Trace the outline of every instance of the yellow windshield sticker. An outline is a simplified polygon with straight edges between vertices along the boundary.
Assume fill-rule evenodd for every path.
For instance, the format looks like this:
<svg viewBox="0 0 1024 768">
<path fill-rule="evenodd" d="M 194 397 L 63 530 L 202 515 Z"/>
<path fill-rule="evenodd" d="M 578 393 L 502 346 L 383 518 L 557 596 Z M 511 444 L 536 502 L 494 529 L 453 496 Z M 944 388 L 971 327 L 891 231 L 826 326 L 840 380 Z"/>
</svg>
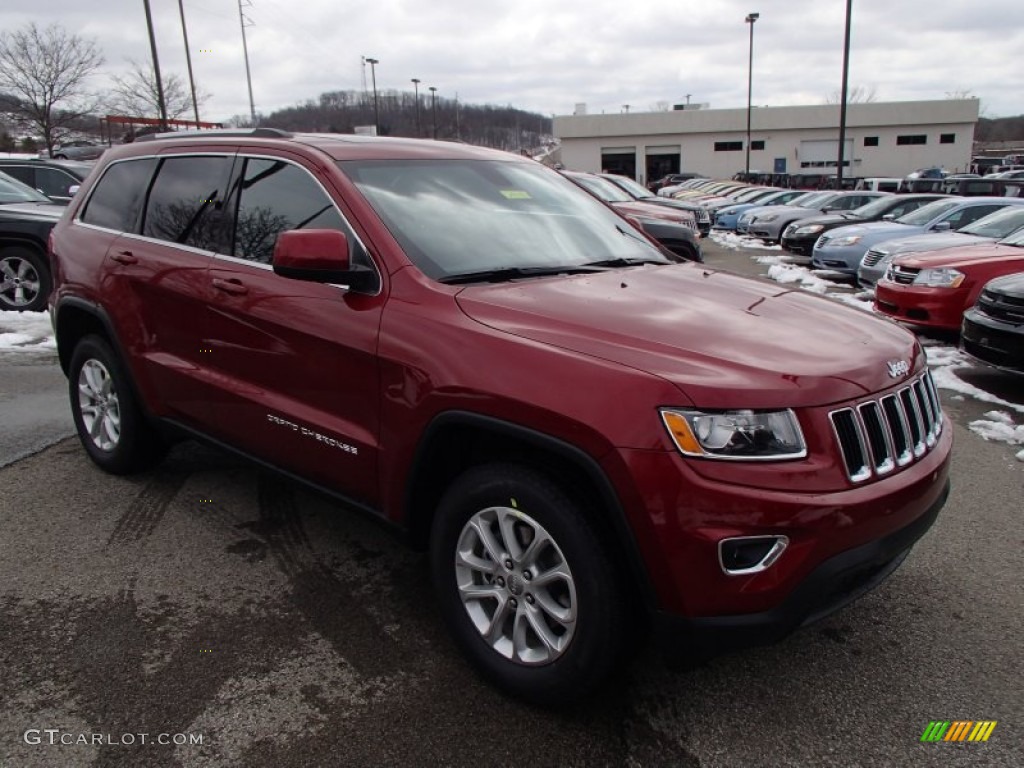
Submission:
<svg viewBox="0 0 1024 768">
<path fill-rule="evenodd" d="M 531 199 L 528 192 L 521 190 L 501 190 L 501 194 L 507 199 L 514 200 Z"/>
</svg>

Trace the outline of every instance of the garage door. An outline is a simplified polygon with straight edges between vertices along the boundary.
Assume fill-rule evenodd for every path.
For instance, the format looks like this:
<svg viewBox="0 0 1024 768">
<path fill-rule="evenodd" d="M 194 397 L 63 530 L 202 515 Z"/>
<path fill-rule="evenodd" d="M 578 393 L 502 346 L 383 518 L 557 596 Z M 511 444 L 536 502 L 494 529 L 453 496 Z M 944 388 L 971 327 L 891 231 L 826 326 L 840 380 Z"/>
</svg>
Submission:
<svg viewBox="0 0 1024 768">
<path fill-rule="evenodd" d="M 807 140 L 801 142 L 799 148 L 800 168 L 835 168 L 837 164 L 838 149 L 839 145 L 838 140 Z M 844 167 L 849 167 L 851 158 L 853 154 L 853 139 L 846 139 L 844 150 Z"/>
</svg>

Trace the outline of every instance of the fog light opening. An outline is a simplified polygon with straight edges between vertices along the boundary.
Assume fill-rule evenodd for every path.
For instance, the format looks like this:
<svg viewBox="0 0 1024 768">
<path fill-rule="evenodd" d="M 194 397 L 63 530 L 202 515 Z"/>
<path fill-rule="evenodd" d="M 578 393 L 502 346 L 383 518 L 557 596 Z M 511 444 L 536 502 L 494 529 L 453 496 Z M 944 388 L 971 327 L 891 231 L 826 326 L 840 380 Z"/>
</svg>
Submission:
<svg viewBox="0 0 1024 768">
<path fill-rule="evenodd" d="M 722 569 L 727 575 L 747 575 L 759 573 L 771 567 L 780 557 L 788 545 L 788 537 L 780 535 L 766 536 L 738 537 L 724 539 L 719 542 L 719 558 Z"/>
</svg>

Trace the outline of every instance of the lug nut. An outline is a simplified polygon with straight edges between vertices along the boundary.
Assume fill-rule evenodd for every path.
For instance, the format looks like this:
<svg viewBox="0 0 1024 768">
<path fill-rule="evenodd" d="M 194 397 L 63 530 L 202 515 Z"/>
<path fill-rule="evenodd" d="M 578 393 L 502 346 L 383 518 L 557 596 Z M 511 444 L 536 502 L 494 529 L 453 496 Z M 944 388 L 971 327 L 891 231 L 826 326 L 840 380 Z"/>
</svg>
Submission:
<svg viewBox="0 0 1024 768">
<path fill-rule="evenodd" d="M 529 581 L 532 579 L 532 575 L 530 571 L 528 570 L 524 570 L 523 573 L 523 578 L 525 581 Z"/>
<path fill-rule="evenodd" d="M 505 581 L 503 577 L 499 576 L 500 577 L 497 577 L 496 582 L 500 588 L 505 586 Z"/>
<path fill-rule="evenodd" d="M 529 605 L 533 605 L 535 601 L 535 599 L 532 594 L 527 593 L 526 597 L 526 601 Z"/>
<path fill-rule="evenodd" d="M 506 568 L 510 570 L 514 567 L 514 563 L 512 559 L 506 559 L 505 564 Z"/>
<path fill-rule="evenodd" d="M 516 609 L 518 605 L 517 601 L 514 597 L 509 600 L 509 604 L 512 609 Z"/>
</svg>

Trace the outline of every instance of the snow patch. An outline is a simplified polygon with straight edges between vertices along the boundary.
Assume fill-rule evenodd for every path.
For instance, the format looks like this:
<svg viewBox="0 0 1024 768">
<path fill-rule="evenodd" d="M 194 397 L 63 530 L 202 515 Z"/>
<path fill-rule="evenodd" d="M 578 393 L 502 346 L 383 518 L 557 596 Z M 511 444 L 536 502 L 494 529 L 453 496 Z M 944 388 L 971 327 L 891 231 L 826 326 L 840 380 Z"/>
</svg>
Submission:
<svg viewBox="0 0 1024 768">
<path fill-rule="evenodd" d="M 783 284 L 797 283 L 803 288 L 814 293 L 825 294 L 831 284 L 827 281 L 813 275 L 805 268 L 793 265 L 780 263 L 769 267 L 768 276 L 771 279 Z"/>
<path fill-rule="evenodd" d="M 1024 445 L 1024 425 L 1015 425 L 1012 416 L 1004 411 L 990 411 L 984 414 L 985 419 L 972 421 L 968 425 L 969 429 L 987 441 L 1003 442 L 1013 446 Z M 1017 459 L 1024 461 L 1024 449 L 1016 454 Z"/>
<path fill-rule="evenodd" d="M 782 251 L 781 245 L 768 245 L 761 239 L 726 231 L 713 231 L 708 235 L 712 240 L 721 246 L 732 250 L 745 249 L 769 250 Z"/>
<path fill-rule="evenodd" d="M 936 387 L 965 395 L 979 401 L 989 403 L 1024 414 L 1024 405 L 1009 402 L 959 378 L 955 372 L 960 369 L 973 367 L 966 355 L 955 347 L 929 345 L 925 344 L 925 349 L 933 380 Z M 962 398 L 952 397 L 957 400 Z"/>
<path fill-rule="evenodd" d="M 0 350 L 18 349 L 30 346 L 37 348 L 52 348 L 55 344 L 49 313 L 29 312 L 0 311 Z"/>
</svg>

